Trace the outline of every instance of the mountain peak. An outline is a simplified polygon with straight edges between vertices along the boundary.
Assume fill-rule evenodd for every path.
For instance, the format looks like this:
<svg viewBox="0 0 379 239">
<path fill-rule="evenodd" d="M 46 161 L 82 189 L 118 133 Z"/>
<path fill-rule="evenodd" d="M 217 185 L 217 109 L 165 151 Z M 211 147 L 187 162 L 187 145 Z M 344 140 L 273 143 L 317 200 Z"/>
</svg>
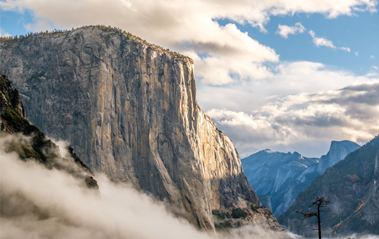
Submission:
<svg viewBox="0 0 379 239">
<path fill-rule="evenodd" d="M 323 223 L 323 234 L 327 237 L 332 237 L 336 234 L 343 234 L 347 235 L 355 233 L 360 234 L 378 234 L 379 230 L 379 211 L 377 205 L 379 198 L 376 188 L 377 180 L 375 172 L 375 165 L 378 165 L 378 156 L 379 142 L 378 138 L 374 138 L 373 140 L 346 156 L 345 159 L 336 164 L 329 169 L 322 175 L 316 178 L 296 199 L 295 203 L 283 214 L 278 219 L 281 223 L 291 230 L 291 232 L 307 237 L 313 237 L 312 230 L 308 230 L 315 224 L 310 220 L 297 220 L 296 210 L 308 210 L 310 201 L 314 199 L 314 195 L 322 195 L 325 199 L 329 200 L 333 203 L 329 207 L 330 210 L 326 210 L 322 213 L 326 219 Z M 346 142 L 351 144 L 351 141 Z"/>
<path fill-rule="evenodd" d="M 326 169 L 332 166 L 341 160 L 343 160 L 349 153 L 354 151 L 361 147 L 361 146 L 354 142 L 348 140 L 345 140 L 341 141 L 331 141 L 331 144 L 329 150 L 327 154 L 322 156 L 320 160 L 320 162 L 317 168 L 317 170 L 320 174 L 324 173 Z"/>
<path fill-rule="evenodd" d="M 316 176 L 322 174 L 326 169 L 342 159 L 348 154 L 361 146 L 351 141 L 344 140 L 342 141 L 332 141 L 328 153 L 320 158 L 310 158 L 304 157 L 298 152 L 294 151 L 293 153 L 289 152 L 285 153 L 281 152 L 272 153 L 272 150 L 263 150 L 250 156 L 242 161 L 245 173 L 251 185 L 258 195 L 264 195 L 269 196 L 274 214 L 278 216 L 286 210 L 291 205 L 298 194 L 307 187 Z"/>
<path fill-rule="evenodd" d="M 300 156 L 302 155 L 296 151 L 294 151 L 293 155 Z"/>
<path fill-rule="evenodd" d="M 89 33 L 85 35 L 93 34 L 90 32 L 98 30 L 103 34 L 124 36 L 128 40 L 140 43 L 148 47 L 150 47 L 158 51 L 168 53 L 174 56 L 179 58 L 188 59 L 192 64 L 194 63 L 193 59 L 189 57 L 162 47 L 155 44 L 150 43 L 140 37 L 137 36 L 116 27 L 107 26 L 103 25 L 88 25 L 76 28 L 72 28 L 72 30 L 63 30 L 43 31 L 38 33 L 34 33 L 25 35 L 21 35 L 18 37 L 9 38 L 5 38 L 0 36 L 0 38 L 4 44 L 22 41 L 29 38 L 38 37 L 53 37 L 51 36 L 57 37 L 67 35 L 73 35 L 78 34 L 83 35 L 83 33 Z M 106 37 L 105 41 L 109 44 L 109 37 Z"/>
<path fill-rule="evenodd" d="M 332 140 L 330 146 L 331 144 L 330 148 L 334 147 L 332 146 L 348 147 L 355 146 L 359 147 L 361 146 L 356 143 L 352 141 L 346 140 L 338 141 Z"/>
</svg>

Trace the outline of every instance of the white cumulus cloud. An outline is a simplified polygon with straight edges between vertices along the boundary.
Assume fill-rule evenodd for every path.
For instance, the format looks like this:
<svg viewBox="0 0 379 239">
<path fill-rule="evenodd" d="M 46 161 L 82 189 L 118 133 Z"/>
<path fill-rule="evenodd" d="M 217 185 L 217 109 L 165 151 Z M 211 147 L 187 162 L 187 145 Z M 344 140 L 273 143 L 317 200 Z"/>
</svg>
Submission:
<svg viewBox="0 0 379 239">
<path fill-rule="evenodd" d="M 291 34 L 302 33 L 306 30 L 304 26 L 299 22 L 294 25 L 296 26 L 291 26 L 283 25 L 279 24 L 278 27 L 277 33 L 283 37 L 284 38 L 288 38 L 288 35 Z"/>
<path fill-rule="evenodd" d="M 2 29 L 0 27 L 0 37 L 7 37 L 12 36 L 10 34 L 6 32 Z"/>
<path fill-rule="evenodd" d="M 237 148 L 241 151 L 243 156 L 256 151 L 267 148 L 282 151 L 296 151 L 305 152 L 306 156 L 320 156 L 328 150 L 324 147 L 332 140 L 351 140 L 362 144 L 375 137 L 379 132 L 379 101 L 376 97 L 379 93 L 379 81 L 368 84 L 353 85 L 339 90 L 320 92 L 313 94 L 305 93 L 284 97 L 273 103 L 267 104 L 256 110 L 249 113 L 224 109 L 213 109 L 206 112 L 224 132 L 231 137 Z M 308 155 L 313 153 L 317 155 Z"/>
<path fill-rule="evenodd" d="M 312 30 L 310 30 L 309 33 L 313 39 L 313 43 L 318 47 L 322 46 L 329 47 L 335 49 L 339 49 L 348 52 L 349 52 L 352 50 L 348 47 L 336 47 L 333 43 L 333 42 L 325 38 L 317 37 L 316 36 L 315 32 Z M 358 53 L 356 53 L 356 56 L 358 56 Z"/>
<path fill-rule="evenodd" d="M 199 84 L 198 101 L 203 110 L 207 112 L 216 123 L 218 127 L 231 138 L 242 157 L 259 150 L 267 148 L 282 151 L 297 151 L 309 156 L 319 156 L 326 153 L 331 140 L 341 140 L 348 139 L 357 141 L 361 143 L 379 133 L 379 122 L 377 122 L 379 111 L 377 96 L 379 92 L 379 75 L 369 73 L 363 76 L 357 76 L 350 72 L 333 69 L 320 63 L 306 62 L 286 62 L 278 65 L 270 77 L 238 85 L 231 85 L 227 87 L 217 87 Z"/>
<path fill-rule="evenodd" d="M 351 49 L 348 47 L 340 47 L 339 49 L 343 50 L 347 52 L 351 52 Z"/>
<path fill-rule="evenodd" d="M 357 76 L 351 72 L 336 69 L 320 63 L 303 61 L 301 62 L 281 62 L 268 70 L 273 73 L 270 76 L 252 81 L 245 81 L 240 84 L 233 84 L 225 86 L 215 86 L 202 84 L 198 84 L 198 101 L 203 110 L 207 111 L 215 108 L 220 109 L 225 108 L 234 111 L 239 111 L 250 112 L 257 109 L 263 105 L 289 95 L 296 95 L 304 92 L 315 93 L 319 91 L 336 90 L 351 84 L 369 82 L 379 78 L 375 75 L 371 75 Z M 199 70 L 197 66 L 195 71 Z"/>
<path fill-rule="evenodd" d="M 256 79 L 270 74 L 263 65 L 268 62 L 275 62 L 279 61 L 279 55 L 271 48 L 263 45 L 238 29 L 235 24 L 231 23 L 225 26 L 218 24 L 217 19 L 226 19 L 242 24 L 247 24 L 265 31 L 264 25 L 268 22 L 271 16 L 286 15 L 292 15 L 296 13 L 318 13 L 323 14 L 328 18 L 334 18 L 343 15 L 351 16 L 358 11 L 376 12 L 377 0 L 311 0 L 307 1 L 287 0 L 241 0 L 235 1 L 171 0 L 112 0 L 104 1 L 82 0 L 5 0 L 0 2 L 0 8 L 4 11 L 15 11 L 22 12 L 26 10 L 30 11 L 35 20 L 26 25 L 28 30 L 35 31 L 58 28 L 65 29 L 87 25 L 94 25 L 99 24 L 115 26 L 130 32 L 158 45 L 177 51 L 184 52 L 193 51 L 199 56 L 207 55 L 206 59 L 198 60 L 202 65 L 207 66 L 208 70 L 200 70 L 198 74 L 209 84 L 228 84 L 242 78 Z M 220 77 L 220 69 L 229 76 Z"/>
<path fill-rule="evenodd" d="M 314 31 L 312 30 L 310 30 L 309 33 L 312 37 L 313 38 L 313 42 L 317 47 L 322 46 L 324 46 L 329 47 L 334 49 L 336 48 L 333 43 L 333 42 L 324 38 L 322 38 L 316 37 L 316 35 Z"/>
</svg>

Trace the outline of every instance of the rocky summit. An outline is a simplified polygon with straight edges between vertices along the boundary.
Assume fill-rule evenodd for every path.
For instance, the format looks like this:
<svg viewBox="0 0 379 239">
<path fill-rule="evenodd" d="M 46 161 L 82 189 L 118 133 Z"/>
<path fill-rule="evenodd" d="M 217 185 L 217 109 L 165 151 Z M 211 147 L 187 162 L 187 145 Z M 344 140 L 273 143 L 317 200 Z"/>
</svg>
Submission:
<svg viewBox="0 0 379 239">
<path fill-rule="evenodd" d="M 242 160 L 242 164 L 246 175 L 251 186 L 259 196 L 263 205 L 271 209 L 277 218 L 291 206 L 292 206 L 298 194 L 311 184 L 312 180 L 317 176 L 325 172 L 325 170 L 346 157 L 349 153 L 354 151 L 361 146 L 353 142 L 345 140 L 346 141 L 332 141 L 328 153 L 320 158 L 310 158 L 304 157 L 297 152 L 291 153 L 284 153 L 272 151 L 268 149 L 257 152 Z"/>
<path fill-rule="evenodd" d="M 127 183 L 167 203 L 175 214 L 185 218 L 195 226 L 205 229 L 214 229 L 214 218 L 222 214 L 231 215 L 233 209 L 244 209 L 254 220 L 246 220 L 242 223 L 251 223 L 281 230 L 281 228 L 271 213 L 264 213 L 254 207 L 259 205 L 259 200 L 249 185 L 243 171 L 241 162 L 232 142 L 227 136 L 217 129 L 211 119 L 203 113 L 197 104 L 193 61 L 189 58 L 154 45 L 121 30 L 102 26 L 92 26 L 64 32 L 34 34 L 27 37 L 2 41 L 1 49 L 2 61 L 1 70 L 11 78 L 18 89 L 24 103 L 27 118 L 51 137 L 68 141 L 73 147 L 81 159 L 95 171 L 106 173 L 113 181 Z"/>
</svg>

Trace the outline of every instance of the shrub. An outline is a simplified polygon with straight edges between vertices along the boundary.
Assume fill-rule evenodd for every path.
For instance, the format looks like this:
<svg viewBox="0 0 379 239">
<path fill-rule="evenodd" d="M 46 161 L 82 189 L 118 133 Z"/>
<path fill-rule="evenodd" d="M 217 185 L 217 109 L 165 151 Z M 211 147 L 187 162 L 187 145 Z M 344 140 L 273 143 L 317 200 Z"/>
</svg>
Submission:
<svg viewBox="0 0 379 239">
<path fill-rule="evenodd" d="M 247 214 L 243 209 L 239 208 L 234 208 L 232 211 L 232 217 L 235 218 L 243 218 L 247 216 Z"/>
<path fill-rule="evenodd" d="M 257 210 L 257 206 L 256 208 L 252 203 L 251 208 L 252 210 L 257 213 L 260 212 Z"/>
</svg>

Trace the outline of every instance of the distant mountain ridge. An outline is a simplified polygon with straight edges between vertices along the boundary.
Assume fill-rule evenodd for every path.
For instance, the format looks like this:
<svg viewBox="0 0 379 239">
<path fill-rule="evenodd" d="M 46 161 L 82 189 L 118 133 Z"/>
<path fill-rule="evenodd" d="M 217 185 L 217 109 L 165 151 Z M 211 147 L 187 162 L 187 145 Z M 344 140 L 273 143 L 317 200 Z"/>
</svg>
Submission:
<svg viewBox="0 0 379 239">
<path fill-rule="evenodd" d="M 326 170 L 324 174 L 317 177 L 312 181 L 311 185 L 298 195 L 294 204 L 284 213 L 278 218 L 279 222 L 291 231 L 302 236 L 313 237 L 315 232 L 311 230 L 315 227 L 314 219 L 300 220 L 302 216 L 295 212 L 297 210 L 308 210 L 310 203 L 314 199 L 315 195 L 323 197 L 331 202 L 328 206 L 324 208 L 321 216 L 323 236 L 344 235 L 350 235 L 353 233 L 372 234 L 379 235 L 379 193 L 378 189 L 379 175 L 379 138 L 378 136 L 360 148 L 346 156 L 346 158 Z"/>
<path fill-rule="evenodd" d="M 270 201 L 268 202 L 267 199 L 260 201 L 270 203 L 270 205 L 263 203 L 266 207 L 271 207 L 275 216 L 278 217 L 292 205 L 297 195 L 310 185 L 313 179 L 324 172 L 329 167 L 338 162 L 351 152 L 361 147 L 354 142 L 345 140 L 346 141 L 332 141 L 328 153 L 320 158 L 310 158 L 304 157 L 297 152 L 291 153 L 286 153 L 276 152 L 266 149 L 253 154 L 246 158 L 242 159 L 242 165 L 249 182 L 252 187 L 258 195 L 265 195 L 269 197 Z"/>
</svg>

